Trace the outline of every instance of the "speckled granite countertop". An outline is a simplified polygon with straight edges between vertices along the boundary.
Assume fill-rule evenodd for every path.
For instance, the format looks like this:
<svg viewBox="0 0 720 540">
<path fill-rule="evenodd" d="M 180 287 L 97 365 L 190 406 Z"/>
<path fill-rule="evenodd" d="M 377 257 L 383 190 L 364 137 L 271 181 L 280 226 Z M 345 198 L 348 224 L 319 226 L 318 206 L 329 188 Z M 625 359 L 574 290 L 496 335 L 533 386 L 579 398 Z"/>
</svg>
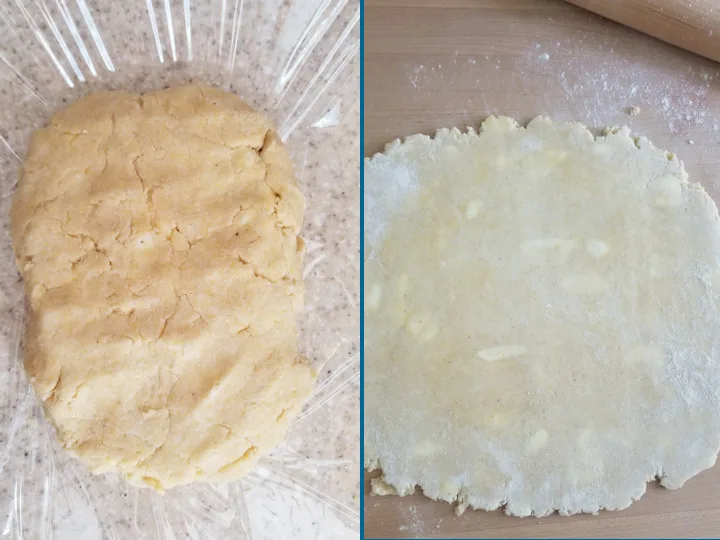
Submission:
<svg viewBox="0 0 720 540">
<path fill-rule="evenodd" d="M 109 0 L 85 0 L 74 3 L 19 3 L 0 8 L 0 207 L 2 233 L 0 265 L 0 486 L 0 531 L 7 538 L 134 538 L 194 537 L 251 539 L 272 538 L 356 538 L 359 525 L 359 157 L 359 2 L 281 1 L 235 3 L 218 0 L 203 2 L 172 2 L 168 11 L 162 1 L 122 3 Z M 22 371 L 19 345 L 23 324 L 23 297 L 9 239 L 9 209 L 20 163 L 31 131 L 45 123 L 54 109 L 97 89 L 120 88 L 140 92 L 197 80 L 231 90 L 273 117 L 292 155 L 308 204 L 303 234 L 308 247 L 306 258 L 306 309 L 301 321 L 301 348 L 320 373 L 316 391 L 291 429 L 286 441 L 245 480 L 229 485 L 199 485 L 173 489 L 164 496 L 131 487 L 112 475 L 92 476 L 59 448 Z"/>
</svg>

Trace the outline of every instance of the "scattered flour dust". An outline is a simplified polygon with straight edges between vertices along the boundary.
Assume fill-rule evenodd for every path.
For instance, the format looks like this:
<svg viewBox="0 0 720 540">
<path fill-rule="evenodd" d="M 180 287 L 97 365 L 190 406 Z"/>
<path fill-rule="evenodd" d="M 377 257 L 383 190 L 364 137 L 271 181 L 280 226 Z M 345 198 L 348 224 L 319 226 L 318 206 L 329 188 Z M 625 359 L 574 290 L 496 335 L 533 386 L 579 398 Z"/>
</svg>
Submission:
<svg viewBox="0 0 720 540">
<path fill-rule="evenodd" d="M 406 524 L 399 527 L 399 530 L 405 532 L 410 532 L 412 538 L 418 538 L 426 536 L 425 523 L 418 510 L 417 506 L 411 505 L 404 509 L 403 512 Z"/>
<path fill-rule="evenodd" d="M 661 69 L 656 66 L 650 52 L 641 59 L 637 57 L 631 58 L 616 52 L 614 48 L 596 44 L 586 44 L 581 39 L 551 44 L 536 44 L 527 48 L 517 68 L 523 71 L 534 71 L 549 75 L 556 80 L 571 107 L 575 119 L 594 126 L 605 126 L 609 120 L 636 103 L 641 103 L 644 109 L 655 111 L 667 122 L 667 129 L 672 133 L 679 133 L 689 126 L 706 126 L 712 131 L 717 122 L 708 120 L 704 104 L 714 80 L 720 77 L 720 71 L 709 61 L 706 69 L 701 69 L 679 62 L 671 76 L 667 73 L 667 65 Z M 546 50 L 555 49 L 547 60 L 538 56 L 538 49 Z"/>
<path fill-rule="evenodd" d="M 545 93 L 528 88 L 523 89 L 531 95 L 538 113 L 552 114 L 552 108 L 558 104 L 558 93 L 568 105 L 571 118 L 592 127 L 605 127 L 619 121 L 631 111 L 649 111 L 659 115 L 667 124 L 667 131 L 676 135 L 690 128 L 717 132 L 720 128 L 720 119 L 708 118 L 706 102 L 710 88 L 720 82 L 720 69 L 709 60 L 702 69 L 685 63 L 678 57 L 676 65 L 658 67 L 650 47 L 644 55 L 629 56 L 618 52 L 611 44 L 577 39 L 530 44 L 520 55 L 503 57 L 502 65 L 499 57 L 470 55 L 456 51 L 445 61 L 406 66 L 407 79 L 414 90 L 421 91 L 431 81 L 443 80 L 451 86 L 459 75 L 466 77 L 468 72 L 477 75 L 478 95 L 483 93 L 482 83 L 490 69 L 504 70 L 510 83 L 522 85 L 524 81 L 537 81 L 538 75 L 547 81 Z"/>
<path fill-rule="evenodd" d="M 412 74 L 410 77 L 410 81 L 413 87 L 417 88 L 420 80 L 425 77 L 425 65 L 417 65 L 412 68 Z"/>
</svg>

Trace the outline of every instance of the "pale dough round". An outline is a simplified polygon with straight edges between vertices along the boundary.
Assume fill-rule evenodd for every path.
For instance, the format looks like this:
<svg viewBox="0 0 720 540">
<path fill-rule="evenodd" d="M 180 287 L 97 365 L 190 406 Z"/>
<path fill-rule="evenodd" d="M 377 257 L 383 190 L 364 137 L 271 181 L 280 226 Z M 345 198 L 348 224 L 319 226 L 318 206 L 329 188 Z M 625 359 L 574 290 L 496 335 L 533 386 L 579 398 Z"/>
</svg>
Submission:
<svg viewBox="0 0 720 540">
<path fill-rule="evenodd" d="M 373 481 L 375 492 L 408 494 L 418 485 L 428 497 L 490 510 L 503 506 L 508 514 L 542 516 L 557 510 L 563 514 L 625 508 L 644 493 L 647 482 L 657 477 L 666 488 L 677 488 L 694 475 L 714 464 L 720 444 L 720 227 L 716 205 L 699 185 L 689 183 L 679 160 L 642 139 L 632 139 L 627 128 L 610 130 L 597 139 L 581 125 L 538 118 L 522 129 L 512 119 L 491 117 L 484 122 L 481 133 L 441 130 L 434 139 L 419 134 L 394 143 L 365 163 L 367 219 L 365 382 L 366 468 L 382 468 L 382 477 Z"/>
<path fill-rule="evenodd" d="M 25 342 L 25 367 L 63 446 L 96 472 L 118 471 L 134 483 L 160 490 L 195 481 L 233 480 L 246 474 L 259 457 L 279 442 L 312 388 L 313 376 L 305 360 L 298 356 L 295 314 L 302 306 L 302 241 L 298 236 L 305 202 L 296 185 L 288 155 L 268 119 L 233 95 L 209 88 L 186 86 L 139 96 L 121 92 L 96 93 L 60 111 L 32 140 L 12 207 L 12 236 L 19 270 L 24 278 L 30 306 Z"/>
</svg>

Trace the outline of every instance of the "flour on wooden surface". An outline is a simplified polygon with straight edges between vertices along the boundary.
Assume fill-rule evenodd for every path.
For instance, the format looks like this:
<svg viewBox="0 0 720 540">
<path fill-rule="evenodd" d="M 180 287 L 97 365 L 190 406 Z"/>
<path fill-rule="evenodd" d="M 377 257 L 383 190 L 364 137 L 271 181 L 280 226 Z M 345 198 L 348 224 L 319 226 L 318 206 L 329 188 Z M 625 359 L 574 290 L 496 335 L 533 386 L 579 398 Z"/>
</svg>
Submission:
<svg viewBox="0 0 720 540">
<path fill-rule="evenodd" d="M 579 39 L 553 43 L 555 51 L 547 60 L 538 57 L 537 52 L 539 48 L 548 49 L 547 44 L 528 48 L 519 64 L 525 64 L 519 68 L 544 73 L 556 80 L 568 101 L 575 119 L 598 127 L 609 124 L 623 110 L 639 102 L 661 115 L 671 133 L 680 133 L 689 125 L 703 126 L 706 122 L 707 111 L 705 101 L 714 80 L 720 76 L 720 70 L 700 69 L 680 64 L 675 72 L 668 74 L 667 69 L 655 65 L 650 54 L 631 58 L 612 47 L 594 44 L 592 50 Z M 554 91 L 554 86 L 550 82 L 549 91 Z"/>
</svg>

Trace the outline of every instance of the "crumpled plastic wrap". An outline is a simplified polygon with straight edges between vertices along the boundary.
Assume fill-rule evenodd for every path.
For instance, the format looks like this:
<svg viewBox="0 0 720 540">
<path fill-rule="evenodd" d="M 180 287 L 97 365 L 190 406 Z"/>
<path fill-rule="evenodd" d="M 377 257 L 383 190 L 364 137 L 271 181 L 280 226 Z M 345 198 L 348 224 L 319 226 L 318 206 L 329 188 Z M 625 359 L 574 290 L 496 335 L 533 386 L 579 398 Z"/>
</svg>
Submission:
<svg viewBox="0 0 720 540">
<path fill-rule="evenodd" d="M 7 0 L 0 3 L 0 221 L 2 228 L 0 267 L 0 538 L 20 539 L 324 539 L 357 538 L 359 530 L 359 356 L 357 299 L 359 287 L 359 1 L 313 0 Z M 301 318 L 301 352 L 310 358 L 320 375 L 313 395 L 291 427 L 288 437 L 246 479 L 230 484 L 199 484 L 177 488 L 164 495 L 130 486 L 115 474 L 93 475 L 60 448 L 22 369 L 23 289 L 14 262 L 9 233 L 9 212 L 19 168 L 31 131 L 45 124 L 55 109 L 97 89 L 121 89 L 142 92 L 194 81 L 229 89 L 273 118 L 291 153 L 308 205 L 303 236 L 306 241 L 306 309 Z"/>
</svg>

